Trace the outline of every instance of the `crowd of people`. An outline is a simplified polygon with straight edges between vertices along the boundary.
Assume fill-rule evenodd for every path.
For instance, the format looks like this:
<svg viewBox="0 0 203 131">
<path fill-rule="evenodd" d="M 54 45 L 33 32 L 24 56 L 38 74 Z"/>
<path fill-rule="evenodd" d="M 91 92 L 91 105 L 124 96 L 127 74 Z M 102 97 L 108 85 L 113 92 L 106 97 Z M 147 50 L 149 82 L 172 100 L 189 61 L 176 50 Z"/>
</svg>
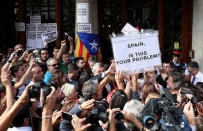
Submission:
<svg viewBox="0 0 203 131">
<path fill-rule="evenodd" d="M 200 70 L 197 62 L 193 61 L 187 64 L 180 61 L 181 55 L 179 51 L 173 51 L 173 57 L 170 61 L 163 58 L 162 63 L 162 69 L 158 70 L 149 70 L 142 73 L 129 75 L 123 70 L 116 70 L 115 64 L 113 58 L 107 64 L 97 60 L 97 56 L 90 56 L 86 63 L 82 57 L 74 58 L 74 46 L 72 37 L 68 36 L 70 46 L 67 51 L 66 41 L 62 41 L 60 48 L 55 47 L 51 54 L 45 43 L 45 47 L 41 49 L 25 50 L 22 44 L 18 44 L 13 48 L 10 47 L 7 54 L 0 54 L 1 60 L 0 107 L 0 131 L 53 131 L 71 131 L 69 130 L 82 131 L 86 130 L 95 131 L 128 131 L 149 130 L 153 131 L 157 130 L 176 131 L 182 130 L 187 131 L 203 131 L 203 74 Z"/>
</svg>

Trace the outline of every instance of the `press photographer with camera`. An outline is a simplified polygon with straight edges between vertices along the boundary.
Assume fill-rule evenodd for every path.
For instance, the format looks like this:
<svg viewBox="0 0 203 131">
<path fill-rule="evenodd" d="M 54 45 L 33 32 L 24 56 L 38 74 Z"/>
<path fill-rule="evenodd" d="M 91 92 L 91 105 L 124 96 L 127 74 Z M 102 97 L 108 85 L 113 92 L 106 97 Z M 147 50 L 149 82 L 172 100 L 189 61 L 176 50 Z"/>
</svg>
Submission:
<svg viewBox="0 0 203 131">
<path fill-rule="evenodd" d="M 15 64 L 10 68 L 11 76 L 13 77 L 12 82 L 14 86 L 15 90 L 16 88 L 18 92 L 17 93 L 18 96 L 20 96 L 24 90 L 25 88 L 25 84 L 30 74 L 31 70 L 36 63 L 36 61 L 34 59 L 32 60 L 31 61 L 28 68 L 27 67 L 27 71 L 24 65 L 27 65 L 26 61 L 23 65 L 20 61 Z"/>
<path fill-rule="evenodd" d="M 2 70 L 1 77 L 3 83 L 6 87 L 7 107 L 3 114 L 1 116 L 0 125 L 0 129 L 3 130 L 12 130 L 17 129 L 32 130 L 31 125 L 29 124 L 33 124 L 31 121 L 32 117 L 30 117 L 30 113 L 26 113 L 27 111 L 29 112 L 30 110 L 30 106 L 28 103 L 29 101 L 34 102 L 36 101 L 32 99 L 30 99 L 30 89 L 31 85 L 26 87 L 23 93 L 13 105 L 13 94 L 12 87 L 10 81 L 10 77 L 6 70 Z M 53 87 L 51 87 L 52 90 L 50 94 L 47 94 L 46 99 L 46 101 L 43 108 L 42 115 L 42 130 L 52 130 L 52 113 L 54 105 L 55 93 L 55 88 Z M 12 122 L 14 127 L 16 124 L 16 127 L 7 129 L 8 128 Z M 25 106 L 26 102 L 28 106 Z M 26 116 L 24 117 L 18 117 L 20 116 Z M 21 115 L 19 114 L 21 111 Z M 17 116 L 15 115 L 18 114 Z M 22 125 L 21 123 L 22 121 Z"/>
<path fill-rule="evenodd" d="M 193 96 L 193 95 L 197 94 L 191 89 L 194 87 L 185 87 L 181 86 L 177 93 L 177 100 L 175 99 L 168 89 L 164 89 L 164 94 L 165 94 L 163 98 L 155 98 L 155 96 L 149 100 L 148 101 L 144 108 L 142 112 L 143 116 L 143 125 L 147 128 L 151 130 L 178 130 L 176 131 L 183 130 L 187 131 L 191 130 L 195 130 L 196 126 L 195 121 L 195 106 L 190 103 L 195 103 L 199 100 L 197 98 Z"/>
</svg>

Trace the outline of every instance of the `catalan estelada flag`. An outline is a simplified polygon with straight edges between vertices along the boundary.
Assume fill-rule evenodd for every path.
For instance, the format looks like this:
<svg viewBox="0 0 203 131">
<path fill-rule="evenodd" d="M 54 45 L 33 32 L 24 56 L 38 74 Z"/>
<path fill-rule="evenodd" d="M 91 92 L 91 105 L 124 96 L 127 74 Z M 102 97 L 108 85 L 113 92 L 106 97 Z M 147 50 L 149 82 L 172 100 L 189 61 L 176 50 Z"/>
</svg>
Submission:
<svg viewBox="0 0 203 131">
<path fill-rule="evenodd" d="M 97 34 L 83 33 L 82 32 L 77 34 L 77 39 L 75 53 L 75 57 L 83 57 L 86 63 L 88 59 L 91 56 L 97 56 L 99 61 L 103 60 L 102 59 L 101 50 L 99 44 L 99 36 Z"/>
</svg>

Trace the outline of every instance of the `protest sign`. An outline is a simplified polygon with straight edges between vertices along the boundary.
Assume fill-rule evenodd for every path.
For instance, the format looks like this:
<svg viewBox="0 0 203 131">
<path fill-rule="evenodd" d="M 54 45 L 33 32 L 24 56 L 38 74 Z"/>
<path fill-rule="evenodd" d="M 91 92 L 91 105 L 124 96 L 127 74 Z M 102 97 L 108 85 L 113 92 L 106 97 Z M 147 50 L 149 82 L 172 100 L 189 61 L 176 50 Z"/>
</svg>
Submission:
<svg viewBox="0 0 203 131">
<path fill-rule="evenodd" d="M 57 37 L 57 33 L 58 35 L 57 31 L 49 31 L 51 32 L 43 33 L 42 33 L 41 37 L 44 43 L 45 42 L 49 43 L 55 41 Z"/>
<path fill-rule="evenodd" d="M 91 24 L 78 24 L 78 32 L 81 32 L 92 33 Z"/>
<path fill-rule="evenodd" d="M 26 48 L 29 49 L 42 48 L 44 46 L 44 42 L 50 43 L 51 42 L 56 40 L 57 36 L 57 24 L 55 23 L 40 23 L 41 21 L 41 17 L 37 16 L 30 16 L 30 21 L 31 23 L 26 25 L 26 40 L 27 38 L 26 44 Z"/>
<path fill-rule="evenodd" d="M 88 13 L 89 15 L 88 3 L 77 3 L 77 9 L 76 13 L 77 17 L 76 16 L 77 20 L 77 23 L 88 23 L 89 21 L 89 17 Z"/>
<path fill-rule="evenodd" d="M 30 23 L 41 23 L 41 16 L 30 16 Z"/>
<path fill-rule="evenodd" d="M 26 24 L 26 31 L 37 31 L 37 24 Z"/>
<path fill-rule="evenodd" d="M 139 31 L 134 27 L 128 23 L 126 23 L 126 24 L 121 31 L 123 33 L 126 35 L 130 35 L 139 34 Z"/>
<path fill-rule="evenodd" d="M 26 34 L 26 38 L 28 39 L 35 40 L 36 38 L 36 32 L 34 31 L 27 31 Z"/>
<path fill-rule="evenodd" d="M 39 48 L 43 48 L 44 46 L 43 41 L 42 43 L 42 39 L 27 39 L 26 50 L 34 49 Z"/>
<path fill-rule="evenodd" d="M 48 27 L 47 30 L 50 31 L 56 31 L 57 29 L 57 24 L 55 23 L 48 23 Z"/>
<path fill-rule="evenodd" d="M 15 25 L 16 31 L 25 31 L 25 23 L 23 22 L 15 22 Z"/>
<path fill-rule="evenodd" d="M 113 47 L 113 51 L 116 67 L 117 70 L 124 70 L 128 72 L 126 73 L 137 73 L 144 72 L 144 70 L 148 68 L 161 66 L 161 58 L 159 46 L 158 35 L 158 31 L 154 31 L 150 33 L 144 33 L 137 35 L 130 36 L 124 35 L 117 36 L 115 37 L 111 37 L 112 47 Z"/>
<path fill-rule="evenodd" d="M 37 24 L 37 31 L 47 31 L 47 23 L 39 23 L 41 24 Z"/>
</svg>

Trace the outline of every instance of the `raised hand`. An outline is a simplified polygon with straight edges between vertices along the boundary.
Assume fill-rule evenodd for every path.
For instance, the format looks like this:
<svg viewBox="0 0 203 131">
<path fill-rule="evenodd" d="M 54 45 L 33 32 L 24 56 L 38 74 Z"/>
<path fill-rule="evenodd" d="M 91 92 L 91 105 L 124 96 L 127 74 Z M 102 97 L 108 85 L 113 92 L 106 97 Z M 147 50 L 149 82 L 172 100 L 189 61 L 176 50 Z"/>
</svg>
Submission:
<svg viewBox="0 0 203 131">
<path fill-rule="evenodd" d="M 75 115 L 72 115 L 72 119 L 73 118 L 71 122 L 73 127 L 75 131 L 85 131 L 89 126 L 90 128 L 91 124 L 84 124 L 84 123 L 86 119 L 87 118 L 84 118 L 80 119 L 77 115 L 73 114 Z"/>
</svg>

